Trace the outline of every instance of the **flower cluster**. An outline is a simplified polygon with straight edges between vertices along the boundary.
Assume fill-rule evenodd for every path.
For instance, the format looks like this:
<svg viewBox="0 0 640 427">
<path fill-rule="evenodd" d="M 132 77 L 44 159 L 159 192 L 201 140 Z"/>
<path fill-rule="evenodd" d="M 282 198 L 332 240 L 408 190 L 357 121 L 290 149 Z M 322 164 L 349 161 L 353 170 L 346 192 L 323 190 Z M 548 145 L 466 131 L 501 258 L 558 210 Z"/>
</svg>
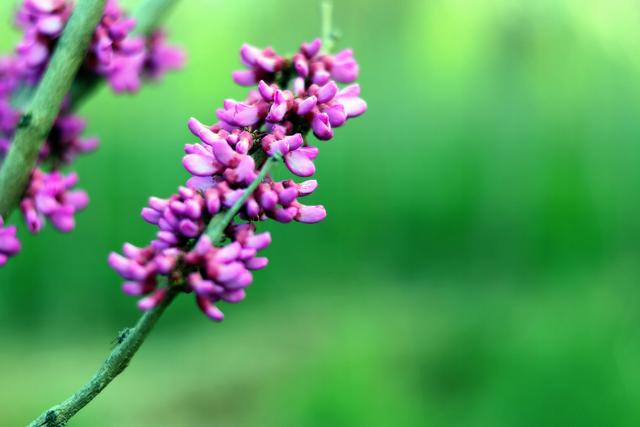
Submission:
<svg viewBox="0 0 640 427">
<path fill-rule="evenodd" d="M 47 173 L 39 169 L 34 169 L 29 186 L 21 202 L 20 207 L 30 232 L 37 233 L 43 228 L 45 216 L 55 228 L 63 232 L 71 232 L 75 226 L 75 213 L 85 208 L 89 201 L 87 194 L 81 190 L 71 190 L 77 182 L 77 174 L 73 173 L 65 176 L 59 171 Z"/>
<path fill-rule="evenodd" d="M 245 44 L 241 50 L 241 60 L 249 69 L 234 72 L 233 78 L 240 85 L 252 85 L 258 83 L 258 91 L 253 93 L 244 103 L 237 103 L 231 100 L 225 101 L 225 108 L 218 111 L 218 117 L 225 125 L 236 126 L 251 126 L 264 120 L 268 125 L 279 124 L 287 131 L 293 129 L 306 130 L 295 125 L 309 125 L 317 138 L 323 140 L 331 139 L 334 133 L 333 129 L 341 126 L 350 118 L 356 117 L 366 112 L 366 103 L 359 97 L 360 89 L 358 85 L 352 85 L 340 90 L 336 83 L 351 83 L 357 79 L 359 68 L 351 50 L 347 49 L 334 56 L 321 54 L 321 41 L 317 39 L 310 43 L 303 45 L 290 61 L 279 56 L 271 48 L 259 49 Z M 292 89 L 284 88 L 281 81 L 293 78 Z"/>
<path fill-rule="evenodd" d="M 33 85 L 40 80 L 55 46 L 55 42 L 60 36 L 73 10 L 73 4 L 65 0 L 25 0 L 16 16 L 16 23 L 23 31 L 23 36 L 16 48 L 16 63 L 19 76 Z"/>
<path fill-rule="evenodd" d="M 94 152 L 97 148 L 100 141 L 96 138 L 83 138 L 81 137 L 86 127 L 86 121 L 82 118 L 78 116 L 63 112 L 58 116 L 40 153 L 40 159 L 43 161 L 50 161 L 56 165 L 61 164 L 67 165 L 72 163 L 78 155 Z"/>
<path fill-rule="evenodd" d="M 158 80 L 169 71 L 181 68 L 184 62 L 184 55 L 181 50 L 166 43 L 166 35 L 160 28 L 148 36 L 137 36 L 133 34 L 137 22 L 124 13 L 116 0 L 108 0 L 102 17 L 93 35 L 87 55 L 77 77 L 78 81 L 104 79 L 116 93 L 138 91 L 143 79 Z M 21 211 L 30 231 L 35 234 L 43 228 L 45 217 L 59 230 L 65 232 L 71 231 L 75 224 L 74 214 L 86 207 L 88 200 L 86 193 L 72 190 L 78 180 L 75 172 L 65 176 L 60 171 L 61 167 L 71 164 L 77 156 L 94 151 L 98 145 L 97 138 L 82 138 L 86 124 L 85 120 L 71 113 L 73 98 L 68 94 L 39 154 L 39 163 L 32 173 L 31 180 L 20 204 Z M 65 27 L 71 16 L 75 4 L 74 0 L 24 0 L 16 15 L 16 25 L 24 32 L 12 56 L 0 58 L 0 163 L 6 155 L 20 119 L 21 111 L 35 87 L 41 79 Z"/>
<path fill-rule="evenodd" d="M 134 19 L 126 15 L 116 0 L 108 0 L 102 17 L 94 33 L 81 73 L 95 74 L 106 79 L 115 92 L 133 92 L 139 89 L 142 77 L 160 78 L 166 71 L 180 68 L 184 60 L 183 52 L 166 44 L 161 30 L 147 38 L 133 35 L 136 24 Z M 52 53 L 73 10 L 75 3 L 71 0 L 25 0 L 16 17 L 16 23 L 23 31 L 23 37 L 16 49 L 17 66 L 19 75 L 32 83 L 39 81 L 48 63 Z"/>
<path fill-rule="evenodd" d="M 0 266 L 5 265 L 9 257 L 16 255 L 20 250 L 21 246 L 20 241 L 17 239 L 16 234 L 17 231 L 15 226 L 4 227 L 4 221 L 1 215 L 0 218 Z"/>
<path fill-rule="evenodd" d="M 20 113 L 11 105 L 11 97 L 18 87 L 19 81 L 16 70 L 17 70 L 16 60 L 12 57 L 0 57 L 0 160 L 10 146 L 11 138 L 20 118 Z"/>
<path fill-rule="evenodd" d="M 358 66 L 350 49 L 333 56 L 321 52 L 321 43 L 318 39 L 303 45 L 291 59 L 280 56 L 271 48 L 261 49 L 246 45 L 241 48 L 241 60 L 249 69 L 233 73 L 233 79 L 242 86 L 257 85 L 243 102 L 227 99 L 216 113 L 218 123 L 208 126 L 193 118 L 188 123 L 189 131 L 199 139 L 198 143 L 185 145 L 184 167 L 192 176 L 178 192 L 167 199 L 151 198 L 141 214 L 144 220 L 158 227 L 156 238 L 147 247 L 139 248 L 127 243 L 123 248 L 124 255 L 110 253 L 109 263 L 126 281 L 122 287 L 126 294 L 145 296 L 138 302 L 141 309 L 151 309 L 163 301 L 170 286 L 195 295 L 197 304 L 206 315 L 217 322 L 224 318 L 217 304 L 222 301 L 234 303 L 245 299 L 245 290 L 254 280 L 251 271 L 264 268 L 269 261 L 256 255 L 271 243 L 270 233 L 255 234 L 256 222 L 272 219 L 281 222 L 317 223 L 327 217 L 324 206 L 302 204 L 299 199 L 311 195 L 317 187 L 317 180 L 308 180 L 298 183 L 291 179 L 276 181 L 262 168 L 281 158 L 292 173 L 301 177 L 311 177 L 315 172 L 314 160 L 319 154 L 318 148 L 310 145 L 309 131 L 321 140 L 332 139 L 335 129 L 365 112 L 367 105 L 359 96 L 360 88 L 356 83 L 341 89 L 337 83 L 352 83 L 358 76 Z M 230 209 L 234 215 L 229 224 L 224 222 Z M 168 285 L 161 286 L 157 276 L 164 276 Z"/>
<path fill-rule="evenodd" d="M 195 293 L 198 305 L 205 314 L 212 319 L 218 321 L 223 320 L 223 314 L 215 304 L 218 300 L 233 303 L 241 301 L 246 297 L 245 288 L 252 283 L 253 277 L 250 271 L 262 269 L 268 265 L 268 258 L 256 256 L 257 251 L 265 248 L 271 243 L 271 237 L 269 233 L 254 234 L 255 227 L 251 224 L 239 224 L 227 231 L 234 242 L 221 248 L 215 247 L 207 236 L 203 236 L 196 245 L 185 257 L 185 264 L 195 270 L 187 276 L 187 288 Z"/>
</svg>

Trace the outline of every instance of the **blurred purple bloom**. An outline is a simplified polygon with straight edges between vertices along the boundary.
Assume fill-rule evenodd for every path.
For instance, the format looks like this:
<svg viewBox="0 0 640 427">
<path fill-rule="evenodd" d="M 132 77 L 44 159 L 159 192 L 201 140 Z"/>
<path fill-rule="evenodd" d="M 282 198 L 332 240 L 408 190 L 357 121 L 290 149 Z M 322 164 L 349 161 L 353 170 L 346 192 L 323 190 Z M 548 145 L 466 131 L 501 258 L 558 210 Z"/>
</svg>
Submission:
<svg viewBox="0 0 640 427">
<path fill-rule="evenodd" d="M 149 37 L 147 41 L 147 53 L 144 68 L 145 73 L 153 80 L 161 79 L 167 72 L 183 68 L 186 60 L 185 52 L 180 48 L 167 44 L 166 40 L 167 38 L 166 32 L 162 30 L 155 30 Z"/>
<path fill-rule="evenodd" d="M 10 257 L 15 256 L 21 249 L 21 245 L 16 235 L 17 231 L 15 226 L 5 226 L 2 216 L 0 216 L 0 267 L 5 265 Z"/>
<path fill-rule="evenodd" d="M 159 29 L 146 38 L 132 36 L 136 24 L 135 20 L 124 13 L 117 0 L 108 0 L 102 17 L 95 31 L 81 73 L 96 74 L 105 78 L 115 92 L 134 92 L 139 89 L 142 77 L 146 76 L 152 79 L 160 79 L 166 72 L 182 68 L 185 55 L 181 50 L 166 43 L 166 34 Z M 49 61 L 54 47 L 69 19 L 74 7 L 74 2 L 70 0 L 25 0 L 16 15 L 16 23 L 23 31 L 23 37 L 16 49 L 16 64 L 19 75 L 28 83 L 34 85 L 39 81 Z"/>
<path fill-rule="evenodd" d="M 72 190 L 77 180 L 77 174 L 63 175 L 59 170 L 61 166 L 71 164 L 78 155 L 94 151 L 98 145 L 97 138 L 81 138 L 87 123 L 83 119 L 70 113 L 71 93 L 65 100 L 50 132 L 47 136 L 39 154 L 39 163 L 33 171 L 29 185 L 20 203 L 21 211 L 30 231 L 36 234 L 43 227 L 46 218 L 60 231 L 67 232 L 75 228 L 75 213 L 85 208 L 88 203 L 87 194 L 83 191 Z M 93 35 L 87 54 L 79 73 L 79 79 L 103 77 L 116 92 L 134 92 L 140 87 L 143 77 L 158 79 L 168 71 L 181 68 L 184 62 L 184 54 L 178 49 L 167 44 L 165 33 L 159 29 L 147 37 L 134 37 L 132 33 L 136 25 L 135 20 L 125 14 L 117 0 L 108 0 L 102 17 Z M 51 55 L 73 11 L 76 2 L 69 0 L 24 0 L 16 12 L 16 25 L 24 32 L 12 56 L 0 59 L 0 162 L 8 151 L 21 114 L 17 106 L 28 100 L 29 92 L 40 80 L 50 60 Z M 184 234 L 198 234 L 191 223 L 183 222 L 177 228 Z M 2 263 L 6 262 L 6 254 L 0 253 Z M 8 240 L 8 232 L 3 231 L 2 238 Z M 172 240 L 164 232 L 161 236 L 168 240 Z"/>
<path fill-rule="evenodd" d="M 21 8 L 16 13 L 16 23 L 24 32 L 23 37 L 16 48 L 16 59 L 18 74 L 30 84 L 35 84 L 40 78 L 48 63 L 55 41 L 61 34 L 73 10 L 73 3 L 69 0 L 25 0 Z"/>
<path fill-rule="evenodd" d="M 89 200 L 86 192 L 79 190 L 72 190 L 78 181 L 75 172 L 65 176 L 59 172 L 46 173 L 38 169 L 34 169 L 29 186 L 21 202 L 20 208 L 30 231 L 36 235 L 43 227 L 45 217 L 49 220 L 55 228 L 62 232 L 71 232 L 75 227 L 75 213 L 84 209 L 88 204 Z"/>
<path fill-rule="evenodd" d="M 98 138 L 80 138 L 86 127 L 86 120 L 78 116 L 74 115 L 61 113 L 61 115 L 57 118 L 46 142 L 43 146 L 40 156 L 43 160 L 48 159 L 56 161 L 65 164 L 69 164 L 73 162 L 77 156 L 95 151 L 99 144 Z"/>
</svg>

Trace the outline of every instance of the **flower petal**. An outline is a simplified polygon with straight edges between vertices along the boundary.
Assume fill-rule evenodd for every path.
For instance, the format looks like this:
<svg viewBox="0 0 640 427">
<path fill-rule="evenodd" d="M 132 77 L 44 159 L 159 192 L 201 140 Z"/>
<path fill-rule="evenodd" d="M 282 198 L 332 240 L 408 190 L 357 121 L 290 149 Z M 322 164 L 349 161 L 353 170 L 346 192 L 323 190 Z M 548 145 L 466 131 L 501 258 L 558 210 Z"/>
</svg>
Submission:
<svg viewBox="0 0 640 427">
<path fill-rule="evenodd" d="M 297 176 L 306 177 L 312 176 L 315 172 L 316 168 L 312 160 L 307 157 L 304 152 L 300 150 L 296 150 L 286 154 L 284 157 L 285 163 L 288 169 Z"/>
</svg>

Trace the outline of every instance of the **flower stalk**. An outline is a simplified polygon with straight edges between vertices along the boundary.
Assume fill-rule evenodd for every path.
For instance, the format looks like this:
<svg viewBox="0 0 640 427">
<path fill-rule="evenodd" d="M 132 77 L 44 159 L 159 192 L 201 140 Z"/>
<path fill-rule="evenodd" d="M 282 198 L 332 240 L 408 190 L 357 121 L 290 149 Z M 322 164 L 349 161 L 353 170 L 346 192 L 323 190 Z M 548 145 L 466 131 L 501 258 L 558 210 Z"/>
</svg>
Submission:
<svg viewBox="0 0 640 427">
<path fill-rule="evenodd" d="M 65 29 L 45 74 L 28 106 L 22 115 L 10 149 L 0 171 L 0 216 L 6 218 L 17 205 L 29 181 L 30 176 L 38 158 L 38 154 L 60 111 L 63 100 L 69 90 L 84 59 L 95 28 L 101 18 L 106 0 L 86 0 L 79 3 Z"/>
<path fill-rule="evenodd" d="M 89 403 L 107 387 L 127 366 L 166 309 L 180 292 L 181 283 L 171 282 L 167 288 L 162 300 L 154 307 L 143 314 L 133 328 L 127 329 L 117 337 L 115 347 L 90 381 L 63 402 L 50 408 L 29 424 L 28 427 L 56 427 L 65 425 L 73 416 Z M 221 215 L 220 219 L 212 218 L 206 232 L 210 239 L 215 242 L 221 238 L 225 229 L 230 223 L 249 197 L 278 161 L 281 160 L 280 156 L 275 156 L 266 160 L 260 173 L 248 188 L 242 198 L 238 199 L 234 205 Z"/>
<path fill-rule="evenodd" d="M 87 122 L 72 112 L 105 80 L 116 94 L 137 92 L 144 82 L 160 80 L 168 71 L 180 69 L 184 64 L 185 55 L 180 48 L 167 44 L 167 34 L 156 22 L 178 0 L 147 0 L 137 11 L 143 22 L 142 26 L 137 25 L 138 18 L 128 16 L 117 0 L 85 1 L 79 7 L 75 0 L 24 0 L 16 12 L 15 24 L 22 32 L 22 38 L 11 55 L 0 57 L 0 164 L 8 156 L 0 175 L 0 220 L 6 220 L 14 208 L 19 206 L 26 226 L 32 234 L 38 234 L 48 222 L 63 234 L 75 229 L 75 214 L 88 207 L 89 197 L 85 191 L 74 189 L 79 177 L 75 172 L 64 174 L 62 168 L 71 165 L 78 156 L 95 151 L 99 144 L 99 139 L 82 137 Z M 14 226 L 0 226 L 0 267 L 20 250 L 14 243 Z M 79 25 L 84 33 L 84 41 L 89 33 L 89 46 L 74 45 Z M 88 7 L 93 7 L 93 21 L 86 19 Z"/>
<path fill-rule="evenodd" d="M 322 0 L 321 4 L 322 32 L 322 41 L 323 49 L 325 53 L 331 53 L 334 46 L 333 27 L 332 19 L 333 13 L 333 0 Z"/>
<path fill-rule="evenodd" d="M 158 22 L 161 22 L 164 17 L 169 11 L 179 0 L 147 0 L 142 4 L 140 5 L 133 15 L 137 23 L 134 33 L 135 34 L 146 36 L 150 35 L 156 28 Z"/>
<path fill-rule="evenodd" d="M 159 319 L 178 293 L 177 289 L 169 289 L 166 298 L 152 310 L 145 312 L 140 318 L 135 326 L 122 332 L 117 338 L 115 347 L 91 380 L 63 402 L 47 410 L 27 426 L 30 427 L 51 427 L 64 426 L 72 417 L 89 403 L 126 368 L 131 360 Z"/>
<path fill-rule="evenodd" d="M 233 207 L 227 210 L 219 220 L 215 216 L 208 226 L 205 234 L 209 236 L 212 242 L 217 242 L 222 235 L 223 231 L 238 213 L 259 185 L 265 178 L 273 167 L 282 160 L 282 156 L 279 153 L 266 160 L 258 176 L 245 191 L 241 197 L 233 206 Z"/>
<path fill-rule="evenodd" d="M 227 100 L 224 108 L 217 111 L 220 124 L 207 126 L 194 119 L 189 122 L 190 129 L 203 144 L 186 144 L 183 165 L 194 176 L 169 199 L 150 198 L 149 207 L 142 209 L 142 218 L 159 228 L 156 239 L 148 247 L 140 248 L 126 243 L 123 248 L 124 256 L 112 252 L 108 262 L 125 280 L 122 290 L 132 295 L 146 295 L 137 305 L 145 311 L 136 325 L 119 336 L 115 348 L 91 380 L 64 402 L 44 412 L 28 426 L 61 426 L 99 394 L 111 381 L 125 369 L 163 313 L 180 292 L 193 293 L 200 308 L 212 320 L 221 321 L 224 315 L 214 304 L 219 301 L 234 303 L 244 299 L 244 290 L 253 280 L 250 270 L 264 269 L 268 260 L 255 254 L 271 242 L 270 233 L 254 234 L 255 222 L 269 218 L 282 222 L 317 223 L 327 215 L 323 206 L 305 206 L 296 199 L 311 194 L 318 184 L 314 179 L 297 184 L 292 180 L 275 182 L 269 174 L 275 165 L 283 160 L 289 170 L 298 176 L 307 177 L 315 173 L 313 162 L 319 149 L 307 144 L 304 136 L 311 132 L 321 141 L 333 138 L 333 127 L 340 127 L 350 118 L 363 114 L 367 104 L 359 98 L 360 88 L 356 84 L 339 91 L 335 82 L 348 83 L 357 79 L 358 65 L 348 49 L 335 56 L 319 55 L 323 41 L 317 39 L 310 43 L 304 43 L 293 61 L 285 60 L 270 49 L 261 50 L 245 44 L 241 52 L 244 64 L 250 69 L 234 73 L 234 81 L 247 87 L 259 82 L 258 91 L 251 92 L 250 104 Z M 324 52 L 332 50 L 331 1 L 322 0 Z M 292 82 L 295 95 L 286 87 L 295 73 L 299 76 Z M 217 246 L 226 235 L 233 243 Z M 158 279 L 166 282 L 166 286 L 158 287 Z M 167 0 L 158 3 L 171 4 Z"/>
</svg>

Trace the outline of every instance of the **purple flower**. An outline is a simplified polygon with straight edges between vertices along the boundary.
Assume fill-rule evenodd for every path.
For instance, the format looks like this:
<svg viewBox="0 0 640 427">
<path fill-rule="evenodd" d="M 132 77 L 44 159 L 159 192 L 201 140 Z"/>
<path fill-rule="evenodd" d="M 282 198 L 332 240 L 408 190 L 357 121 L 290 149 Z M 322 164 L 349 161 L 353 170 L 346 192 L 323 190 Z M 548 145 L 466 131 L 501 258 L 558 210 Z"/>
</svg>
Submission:
<svg viewBox="0 0 640 427">
<path fill-rule="evenodd" d="M 17 60 L 13 57 L 0 57 L 0 99 L 4 99 L 8 101 L 8 98 L 19 84 L 19 76 Z"/>
<path fill-rule="evenodd" d="M 166 43 L 167 36 L 165 31 L 161 30 L 155 30 L 147 40 L 147 54 L 144 66 L 145 74 L 154 80 L 160 80 L 168 71 L 178 70 L 183 68 L 186 60 L 185 52 L 181 49 Z"/>
<path fill-rule="evenodd" d="M 353 84 L 343 89 L 338 92 L 335 97 L 336 103 L 342 106 L 348 118 L 358 117 L 364 113 L 367 109 L 367 105 L 365 101 L 360 98 L 360 86 L 357 84 Z"/>
<path fill-rule="evenodd" d="M 142 77 L 146 76 L 152 79 L 158 79 L 168 71 L 181 68 L 184 62 L 184 55 L 181 50 L 167 44 L 165 33 L 160 30 L 152 33 L 148 38 L 131 36 L 137 22 L 124 13 L 117 0 L 108 0 L 102 17 L 93 35 L 89 50 L 81 72 L 98 75 L 105 78 L 115 92 L 134 92 L 139 89 Z M 22 79 L 33 86 L 39 81 L 50 59 L 51 53 L 70 17 L 74 7 L 74 2 L 70 0 L 25 0 L 16 17 L 16 23 L 24 32 L 23 37 L 16 49 L 16 66 Z"/>
<path fill-rule="evenodd" d="M 38 169 L 34 169 L 29 186 L 20 204 L 21 211 L 30 231 L 34 234 L 38 233 L 43 227 L 45 218 L 49 219 L 55 228 L 62 232 L 71 232 L 75 227 L 75 213 L 87 207 L 89 200 L 86 192 L 72 189 L 77 184 L 77 176 L 74 172 L 66 176 L 58 172 L 46 173 Z"/>
<path fill-rule="evenodd" d="M 270 233 L 254 234 L 255 227 L 248 224 L 243 224 L 231 227 L 229 235 L 234 242 L 222 247 L 215 247 L 207 236 L 202 236 L 193 249 L 184 258 L 187 265 L 196 270 L 188 275 L 187 282 L 188 288 L 194 292 L 199 307 L 207 316 L 216 321 L 223 321 L 223 314 L 215 304 L 220 301 L 231 303 L 239 302 L 245 298 L 245 289 L 254 281 L 251 271 L 266 267 L 268 262 L 266 258 L 256 257 L 257 251 L 267 247 L 271 241 Z"/>
<path fill-rule="evenodd" d="M 257 84 L 257 90 L 252 90 L 244 101 L 227 100 L 216 113 L 219 123 L 206 125 L 193 118 L 188 123 L 189 131 L 199 139 L 198 143 L 185 145 L 184 167 L 192 176 L 178 194 L 166 199 L 151 198 L 142 212 L 143 219 L 158 226 L 157 239 L 143 249 L 125 245 L 124 255 L 110 254 L 109 263 L 126 281 L 122 288 L 127 294 L 147 296 L 137 305 L 145 310 L 156 306 L 166 295 L 166 287 L 158 287 L 157 276 L 168 276 L 170 286 L 195 295 L 199 309 L 212 320 L 221 321 L 225 317 L 219 306 L 221 302 L 236 303 L 246 298 L 246 289 L 253 281 L 252 271 L 265 268 L 269 260 L 256 254 L 270 244 L 271 236 L 267 233 L 255 234 L 256 222 L 271 219 L 283 223 L 296 222 L 312 224 L 322 221 L 327 214 L 323 205 L 305 205 L 300 200 L 314 193 L 318 183 L 313 179 L 298 183 L 290 179 L 276 181 L 268 173 L 256 187 L 251 185 L 256 180 L 267 157 L 282 158 L 289 171 L 298 176 L 309 177 L 316 173 L 314 161 L 320 150 L 311 145 L 308 135 L 311 131 L 320 140 L 332 139 L 335 129 L 365 112 L 368 105 L 360 98 L 360 86 L 354 85 L 341 89 L 336 82 L 352 82 L 358 75 L 358 65 L 349 49 L 334 56 L 320 54 L 321 43 L 318 39 L 304 44 L 292 58 L 282 58 L 272 48 L 260 49 L 245 44 L 240 51 L 241 60 L 249 69 L 235 72 L 232 77 L 239 84 L 245 86 Z M 214 241 L 206 234 L 207 223 L 223 220 L 223 213 L 236 206 L 240 200 L 245 201 L 223 234 L 230 242 Z M 252 194 L 246 194 L 250 187 L 255 189 Z"/>
<path fill-rule="evenodd" d="M 77 174 L 63 175 L 59 170 L 61 166 L 70 164 L 78 155 L 94 151 L 98 145 L 98 139 L 81 137 L 86 125 L 84 120 L 70 113 L 71 97 L 70 93 L 61 106 L 61 110 L 39 154 L 39 163 L 33 171 L 30 182 L 19 205 L 24 219 L 31 233 L 39 233 L 47 219 L 60 231 L 67 232 L 75 228 L 75 213 L 85 208 L 88 203 L 88 195 L 83 191 L 72 190 L 77 180 Z M 79 74 L 79 79 L 103 77 L 116 92 L 132 92 L 138 89 L 144 76 L 156 80 L 168 71 L 180 68 L 184 61 L 184 56 L 180 50 L 167 44 L 165 33 L 159 30 L 145 38 L 131 36 L 137 22 L 125 14 L 116 0 L 108 0 L 102 17 L 94 32 L 90 45 Z M 74 0 L 24 0 L 16 14 L 16 24 L 24 32 L 12 56 L 0 59 L 0 162 L 7 153 L 21 114 L 11 104 L 14 99 L 22 97 L 25 86 L 35 86 L 41 78 L 49 62 L 52 53 L 73 11 L 75 4 Z M 196 235 L 201 231 L 185 220 L 176 226 L 180 236 Z M 6 254 L 12 251 L 8 231 L 2 231 L 2 244 L 10 245 L 3 255 L 2 263 L 6 262 Z M 160 230 L 158 240 L 171 241 L 170 233 Z"/>
<path fill-rule="evenodd" d="M 150 295 L 142 299 L 138 302 L 138 306 L 141 310 L 145 311 L 150 310 L 159 304 L 164 300 L 166 296 L 167 288 L 159 288 L 154 292 Z"/>
<path fill-rule="evenodd" d="M 148 206 L 142 209 L 141 215 L 145 221 L 158 226 L 157 239 L 150 244 L 157 249 L 164 249 L 184 244 L 190 239 L 197 237 L 201 234 L 204 228 L 203 214 L 205 210 L 205 199 L 199 192 L 185 187 L 180 187 L 179 192 L 166 199 L 150 198 Z"/>
<path fill-rule="evenodd" d="M 266 154 L 272 156 L 278 153 L 282 155 L 285 155 L 303 146 L 304 140 L 301 134 L 297 133 L 293 135 L 287 135 L 285 129 L 278 127 L 274 127 L 271 132 L 262 139 L 262 147 Z"/>
<path fill-rule="evenodd" d="M 273 96 L 272 103 L 268 114 L 265 119 L 267 122 L 274 123 L 278 123 L 282 121 L 285 115 L 292 106 L 293 104 L 293 94 L 288 91 L 275 90 Z"/>
<path fill-rule="evenodd" d="M 284 156 L 285 163 L 289 170 L 296 175 L 302 177 L 309 177 L 315 174 L 315 167 L 313 160 L 318 156 L 318 149 L 314 147 L 304 147 L 288 153 Z"/>
<path fill-rule="evenodd" d="M 158 284 L 157 279 L 157 275 L 168 275 L 177 264 L 179 257 L 183 256 L 182 252 L 176 248 L 159 249 L 152 246 L 141 248 L 135 246 L 128 243 L 123 246 L 123 255 L 112 252 L 108 258 L 109 265 L 123 277 L 126 281 L 122 286 L 123 291 L 129 295 L 138 296 L 147 295 L 155 291 Z M 143 307 L 152 308 L 146 304 L 142 303 Z"/>
<path fill-rule="evenodd" d="M 204 177 L 219 175 L 232 185 L 242 185 L 247 186 L 256 178 L 255 162 L 252 157 L 246 154 L 253 145 L 253 136 L 248 132 L 237 129 L 231 132 L 219 128 L 215 132 L 203 125 L 195 119 L 191 119 L 189 125 L 192 132 L 201 139 L 204 144 L 186 144 L 185 149 L 186 155 L 183 159 L 183 165 L 191 174 L 197 177 Z"/>
<path fill-rule="evenodd" d="M 240 211 L 240 217 L 247 220 L 260 221 L 270 218 L 282 223 L 287 223 L 294 221 L 309 223 L 321 221 L 326 216 L 326 212 L 314 221 L 310 220 L 308 214 L 309 207 L 300 203 L 298 198 L 310 195 L 317 187 L 317 183 L 314 179 L 299 184 L 291 180 L 276 182 L 268 179 L 259 185 L 255 193 L 251 195 Z M 232 206 L 238 198 L 242 195 L 244 190 L 234 190 L 229 188 L 227 184 L 223 182 L 208 190 L 206 195 L 211 198 L 213 193 L 225 209 Z M 318 206 L 324 213 L 324 207 Z"/>
<path fill-rule="evenodd" d="M 13 135 L 13 133 L 19 121 L 20 116 L 19 112 L 14 110 L 10 104 L 9 100 L 0 98 L 0 138 L 5 137 L 3 138 L 10 139 Z"/>
<path fill-rule="evenodd" d="M 166 276 L 178 274 L 175 269 L 180 259 L 185 264 L 188 274 L 183 277 L 185 290 L 194 292 L 198 304 L 204 313 L 214 320 L 219 321 L 223 319 L 222 313 L 214 304 L 220 301 L 235 303 L 244 299 L 245 293 L 244 289 L 252 283 L 253 279 L 252 271 L 266 267 L 268 259 L 256 256 L 258 251 L 267 247 L 271 240 L 269 233 L 255 234 L 255 227 L 248 224 L 240 224 L 229 228 L 227 234 L 233 242 L 223 247 L 215 247 L 206 235 L 200 236 L 193 248 L 188 250 L 186 245 L 161 248 L 153 244 L 144 248 L 139 248 L 130 244 L 123 245 L 123 255 L 111 253 L 108 259 L 109 265 L 126 280 L 122 287 L 126 294 L 138 296 L 147 296 L 139 301 L 138 307 L 143 310 L 149 310 L 161 302 L 165 295 L 167 287 L 158 287 L 157 275 Z M 168 206 L 172 202 L 158 201 L 159 204 Z"/>
<path fill-rule="evenodd" d="M 353 85 L 343 89 L 339 88 L 336 82 L 345 83 L 354 81 L 357 77 L 359 68 L 351 50 L 347 49 L 334 56 L 320 54 L 321 42 L 317 39 L 309 43 L 303 43 L 299 52 L 295 54 L 291 60 L 282 59 L 271 48 L 265 52 L 248 45 L 243 46 L 241 53 L 242 62 L 251 69 L 234 73 L 234 80 L 242 85 L 250 85 L 258 83 L 258 91 L 251 92 L 246 102 L 226 101 L 224 109 L 218 110 L 218 116 L 223 127 L 227 128 L 251 126 L 258 129 L 262 123 L 276 125 L 280 128 L 291 129 L 302 126 L 298 117 L 302 117 L 318 139 L 327 140 L 334 138 L 334 129 L 343 125 L 350 118 L 356 117 L 366 112 L 367 104 L 359 97 L 360 91 L 359 85 Z M 291 89 L 275 84 L 280 71 L 297 75 Z M 274 68 L 260 65 L 264 55 L 277 59 L 278 66 Z M 294 164 L 294 160 L 304 160 L 303 156 L 299 153 L 291 156 L 290 163 Z"/>
<path fill-rule="evenodd" d="M 97 138 L 80 138 L 86 127 L 86 120 L 78 116 L 62 113 L 57 119 L 41 151 L 40 156 L 41 160 L 53 160 L 65 164 L 69 164 L 73 162 L 78 155 L 92 152 L 97 149 L 99 142 Z"/>
<path fill-rule="evenodd" d="M 73 10 L 73 3 L 68 0 L 25 0 L 22 6 L 18 11 L 16 17 L 16 24 L 25 31 L 23 38 L 16 48 L 18 70 L 22 78 L 26 79 L 28 83 L 34 84 L 39 80 L 47 65 L 56 39 L 60 36 Z"/>
<path fill-rule="evenodd" d="M 281 70 L 285 64 L 284 58 L 276 54 L 272 48 L 260 49 L 245 43 L 240 50 L 240 57 L 243 64 L 249 68 L 248 70 L 237 71 L 233 73 L 233 78 L 236 83 L 243 86 L 250 86 L 255 84 L 262 79 L 272 80 L 275 73 Z"/>
<path fill-rule="evenodd" d="M 350 83 L 356 80 L 359 74 L 359 66 L 357 62 L 353 57 L 353 53 L 351 49 L 345 49 L 333 57 L 329 62 L 328 67 L 332 77 L 337 81 L 343 83 Z"/>
<path fill-rule="evenodd" d="M 0 216 L 0 267 L 5 265 L 10 257 L 15 256 L 21 249 L 21 245 L 16 235 L 17 231 L 15 226 L 5 226 L 2 216 Z"/>
<path fill-rule="evenodd" d="M 104 75 L 113 91 L 117 93 L 134 93 L 138 91 L 142 83 L 141 79 L 142 69 L 144 65 L 145 57 L 144 52 L 140 52 L 130 55 L 115 55 L 109 60 L 108 65 L 101 71 Z"/>
<path fill-rule="evenodd" d="M 345 49 L 334 56 L 319 54 L 321 47 L 321 40 L 316 38 L 313 42 L 302 44 L 299 52 L 294 56 L 293 60 L 297 74 L 304 78 L 308 78 L 314 83 L 320 85 L 324 85 L 332 79 L 341 83 L 350 83 L 356 80 L 359 74 L 359 66 L 353 55 L 352 49 Z"/>
<path fill-rule="evenodd" d="M 219 119 L 232 127 L 247 127 L 258 123 L 260 119 L 260 111 L 257 106 L 244 103 L 240 103 L 232 100 L 226 100 L 223 109 L 218 109 L 216 113 Z"/>
<path fill-rule="evenodd" d="M 90 71 L 105 77 L 114 91 L 118 93 L 123 92 L 134 92 L 138 90 L 146 58 L 145 43 L 144 38 L 129 36 L 137 24 L 135 20 L 126 16 L 116 0 L 108 0 L 103 16 L 94 33 L 85 67 Z"/>
<path fill-rule="evenodd" d="M 322 42 L 320 38 L 315 38 L 312 42 L 306 43 L 302 43 L 300 50 L 305 56 L 305 57 L 310 59 L 316 56 L 320 50 L 322 46 Z"/>
</svg>

